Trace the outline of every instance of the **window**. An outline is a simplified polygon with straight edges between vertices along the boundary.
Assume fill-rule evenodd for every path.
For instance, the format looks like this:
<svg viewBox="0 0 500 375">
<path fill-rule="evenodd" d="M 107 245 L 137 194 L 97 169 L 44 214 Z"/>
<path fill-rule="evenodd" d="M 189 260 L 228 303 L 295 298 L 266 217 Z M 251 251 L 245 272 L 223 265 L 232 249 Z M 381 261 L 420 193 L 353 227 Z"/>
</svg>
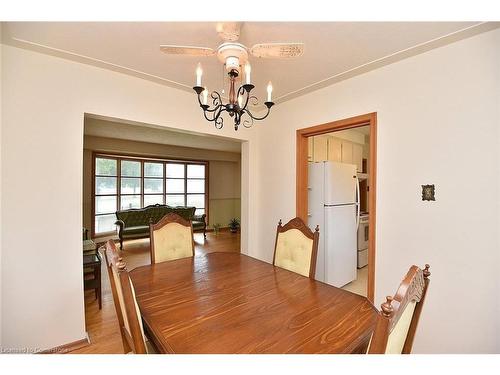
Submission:
<svg viewBox="0 0 500 375">
<path fill-rule="evenodd" d="M 206 189 L 207 183 L 207 162 L 199 161 L 188 162 L 173 160 L 162 160 L 95 154 L 94 159 L 95 167 L 94 184 L 95 188 L 94 201 L 94 235 L 115 231 L 115 211 L 134 208 L 141 208 L 149 205 L 160 204 L 166 204 L 172 206 L 196 206 L 196 216 L 206 213 L 208 198 Z"/>
<path fill-rule="evenodd" d="M 95 233 L 109 232 L 114 230 L 114 223 L 116 219 L 114 212 L 116 211 L 118 196 L 117 185 L 118 175 L 117 160 L 115 159 L 99 157 L 95 159 L 95 197 L 94 201 L 95 219 L 94 225 L 95 229 Z"/>
</svg>

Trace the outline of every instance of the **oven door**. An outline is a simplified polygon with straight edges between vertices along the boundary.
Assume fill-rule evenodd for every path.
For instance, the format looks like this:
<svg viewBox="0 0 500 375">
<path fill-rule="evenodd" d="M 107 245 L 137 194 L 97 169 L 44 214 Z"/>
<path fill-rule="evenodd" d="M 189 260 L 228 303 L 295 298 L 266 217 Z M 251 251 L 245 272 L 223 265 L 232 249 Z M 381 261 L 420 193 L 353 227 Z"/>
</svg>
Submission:
<svg viewBox="0 0 500 375">
<path fill-rule="evenodd" d="M 368 248 L 369 230 L 369 227 L 368 218 L 365 218 L 361 217 L 358 232 L 358 251 L 360 251 L 364 250 Z"/>
</svg>

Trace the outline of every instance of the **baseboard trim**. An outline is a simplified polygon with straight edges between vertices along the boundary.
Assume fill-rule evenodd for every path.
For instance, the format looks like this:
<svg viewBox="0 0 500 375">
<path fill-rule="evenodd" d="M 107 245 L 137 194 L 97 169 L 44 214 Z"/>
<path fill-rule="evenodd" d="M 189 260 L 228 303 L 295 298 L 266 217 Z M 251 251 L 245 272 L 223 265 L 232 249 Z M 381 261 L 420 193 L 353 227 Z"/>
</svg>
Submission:
<svg viewBox="0 0 500 375">
<path fill-rule="evenodd" d="M 80 349 L 87 346 L 91 344 L 88 334 L 89 333 L 86 333 L 86 337 L 80 340 L 79 340 L 59 346 L 49 349 L 38 352 L 38 354 L 63 354 L 68 353 L 75 350 Z"/>
</svg>

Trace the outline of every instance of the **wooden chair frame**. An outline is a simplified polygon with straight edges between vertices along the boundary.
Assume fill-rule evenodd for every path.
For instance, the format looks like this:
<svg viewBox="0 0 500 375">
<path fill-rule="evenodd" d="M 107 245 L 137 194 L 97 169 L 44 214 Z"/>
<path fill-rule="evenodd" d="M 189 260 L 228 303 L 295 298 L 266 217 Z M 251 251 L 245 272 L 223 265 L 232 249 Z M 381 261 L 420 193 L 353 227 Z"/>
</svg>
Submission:
<svg viewBox="0 0 500 375">
<path fill-rule="evenodd" d="M 138 320 L 143 318 L 137 315 L 132 287 L 129 275 L 125 263 L 118 253 L 114 242 L 110 239 L 106 244 L 105 254 L 109 277 L 116 311 L 117 315 L 125 353 L 132 351 L 137 354 L 146 354 L 147 352 L 144 335 Z M 122 291 L 127 319 L 131 332 L 129 333 L 126 329 L 113 273 L 112 267 L 116 268 L 120 282 Z"/>
<path fill-rule="evenodd" d="M 155 224 L 150 222 L 150 248 L 151 264 L 155 264 L 154 243 L 154 234 L 153 236 L 154 231 L 158 230 L 168 224 L 173 223 L 177 223 L 181 225 L 186 227 L 190 227 L 191 230 L 192 256 L 194 256 L 194 246 L 195 248 L 194 240 L 193 229 L 191 221 L 187 220 L 183 218 L 179 215 L 172 212 L 167 214 Z"/>
<path fill-rule="evenodd" d="M 416 304 L 403 348 L 401 354 L 410 354 L 412 347 L 416 330 L 424 302 L 428 286 L 430 282 L 429 276 L 431 274 L 429 270 L 430 266 L 426 264 L 424 270 L 414 265 L 410 267 L 410 269 L 401 283 L 394 297 L 387 296 L 386 301 L 381 306 L 381 310 L 378 315 L 376 327 L 374 331 L 369 349 L 369 354 L 385 354 L 389 336 L 395 326 L 401 317 L 408 304 L 415 300 Z"/>
<path fill-rule="evenodd" d="M 295 217 L 283 226 L 280 218 L 277 228 L 273 258 L 273 265 L 275 264 L 277 244 L 279 234 L 287 231 L 293 229 L 297 229 L 308 238 L 312 239 L 313 241 L 309 274 L 309 278 L 314 278 L 316 269 L 317 254 L 319 241 L 319 226 L 316 227 L 314 232 L 305 224 L 301 218 Z"/>
</svg>

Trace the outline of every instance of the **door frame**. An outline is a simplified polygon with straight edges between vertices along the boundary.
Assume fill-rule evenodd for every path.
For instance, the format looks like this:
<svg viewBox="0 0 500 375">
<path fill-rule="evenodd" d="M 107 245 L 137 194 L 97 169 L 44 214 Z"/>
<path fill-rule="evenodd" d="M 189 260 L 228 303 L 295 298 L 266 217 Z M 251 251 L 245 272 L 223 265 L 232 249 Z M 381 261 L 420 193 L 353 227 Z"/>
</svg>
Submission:
<svg viewBox="0 0 500 375">
<path fill-rule="evenodd" d="M 368 253 L 368 272 L 367 295 L 368 300 L 373 303 L 374 298 L 375 276 L 375 269 L 376 203 L 376 188 L 377 124 L 377 113 L 374 112 L 366 114 L 297 130 L 296 134 L 297 138 L 296 145 L 296 215 L 307 223 L 308 199 L 307 189 L 308 179 L 308 139 L 309 137 L 342 130 L 351 129 L 363 126 L 370 126 L 370 132 L 369 191 L 369 230 Z"/>
</svg>

